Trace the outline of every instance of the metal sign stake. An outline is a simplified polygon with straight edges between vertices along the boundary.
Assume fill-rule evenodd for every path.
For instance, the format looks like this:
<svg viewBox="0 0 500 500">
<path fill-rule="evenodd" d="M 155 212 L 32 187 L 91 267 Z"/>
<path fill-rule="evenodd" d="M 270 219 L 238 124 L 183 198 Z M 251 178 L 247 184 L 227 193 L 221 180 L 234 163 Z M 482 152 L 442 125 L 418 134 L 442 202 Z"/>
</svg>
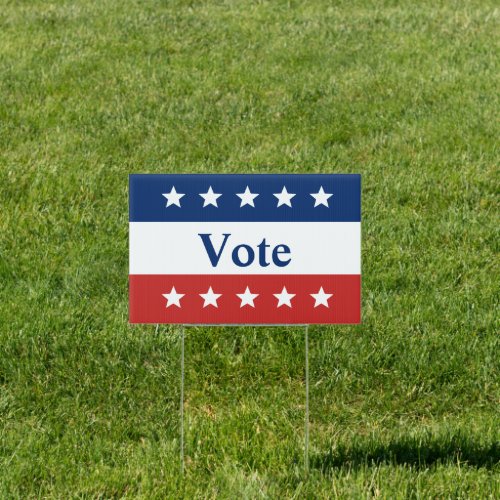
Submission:
<svg viewBox="0 0 500 500">
<path fill-rule="evenodd" d="M 306 395 L 305 418 L 305 442 L 304 453 L 305 473 L 307 477 L 309 473 L 309 344 L 308 335 L 309 325 L 305 325 L 305 381 Z"/>
<path fill-rule="evenodd" d="M 185 372 L 184 362 L 185 346 L 185 329 L 184 325 L 181 325 L 181 376 L 180 399 L 180 456 L 181 474 L 184 475 L 184 394 Z"/>
</svg>

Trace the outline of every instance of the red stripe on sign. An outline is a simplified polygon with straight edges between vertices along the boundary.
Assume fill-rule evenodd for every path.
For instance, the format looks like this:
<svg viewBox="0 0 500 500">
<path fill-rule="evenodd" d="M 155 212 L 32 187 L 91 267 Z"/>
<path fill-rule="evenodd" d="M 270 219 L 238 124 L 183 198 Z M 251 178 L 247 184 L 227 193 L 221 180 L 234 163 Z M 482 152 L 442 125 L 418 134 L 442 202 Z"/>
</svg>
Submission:
<svg viewBox="0 0 500 500">
<path fill-rule="evenodd" d="M 130 275 L 130 323 L 213 324 L 351 324 L 360 323 L 360 305 L 361 279 L 360 275 Z"/>
</svg>

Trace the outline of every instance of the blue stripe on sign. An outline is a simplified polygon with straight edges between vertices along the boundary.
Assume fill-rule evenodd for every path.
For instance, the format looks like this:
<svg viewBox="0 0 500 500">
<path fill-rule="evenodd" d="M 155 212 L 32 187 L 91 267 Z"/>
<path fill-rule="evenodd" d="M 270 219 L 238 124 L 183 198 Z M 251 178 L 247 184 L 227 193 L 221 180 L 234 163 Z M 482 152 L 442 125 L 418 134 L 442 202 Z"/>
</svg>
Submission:
<svg viewBox="0 0 500 500">
<path fill-rule="evenodd" d="M 359 222 L 361 218 L 361 178 L 359 174 L 260 174 L 254 175 L 236 174 L 130 174 L 130 218 L 131 222 L 236 221 L 249 222 L 268 221 L 287 222 L 300 221 Z M 241 207 L 242 200 L 237 194 L 245 193 L 247 186 L 251 194 L 258 194 L 253 200 L 254 207 L 248 203 Z M 208 203 L 204 208 L 205 198 L 199 195 L 209 192 L 210 187 L 215 194 L 222 194 L 216 198 L 217 207 Z M 296 195 L 288 200 L 292 207 L 285 203 L 288 197 L 277 198 L 274 194 L 283 192 L 284 186 L 288 193 Z M 325 192 L 327 196 L 326 202 L 324 196 L 315 197 L 311 195 Z M 162 196 L 171 193 L 184 194 L 179 198 L 175 196 Z M 283 200 L 283 204 L 278 207 L 279 199 Z M 320 204 L 315 207 L 316 198 Z"/>
</svg>

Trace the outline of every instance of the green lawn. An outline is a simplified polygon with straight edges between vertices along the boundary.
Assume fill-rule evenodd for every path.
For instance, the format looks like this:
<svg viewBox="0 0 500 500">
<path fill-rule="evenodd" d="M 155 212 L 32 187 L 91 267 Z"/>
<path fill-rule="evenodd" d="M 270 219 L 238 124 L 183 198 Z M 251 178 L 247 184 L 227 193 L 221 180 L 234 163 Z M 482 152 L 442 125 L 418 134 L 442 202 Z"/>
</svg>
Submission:
<svg viewBox="0 0 500 500">
<path fill-rule="evenodd" d="M 369 498 L 500 498 L 500 264 L 500 113 L 500 9 L 494 0 L 183 1 L 179 0 L 0 0 L 0 498 L 7 498 Z M 128 326 L 128 174 L 134 172 L 359 172 L 363 177 L 363 325 L 310 328 L 311 411 L 310 477 L 303 473 L 304 405 L 304 333 L 302 328 L 187 328 L 186 333 L 186 474 L 179 474 L 179 330 L 173 327 Z"/>
</svg>

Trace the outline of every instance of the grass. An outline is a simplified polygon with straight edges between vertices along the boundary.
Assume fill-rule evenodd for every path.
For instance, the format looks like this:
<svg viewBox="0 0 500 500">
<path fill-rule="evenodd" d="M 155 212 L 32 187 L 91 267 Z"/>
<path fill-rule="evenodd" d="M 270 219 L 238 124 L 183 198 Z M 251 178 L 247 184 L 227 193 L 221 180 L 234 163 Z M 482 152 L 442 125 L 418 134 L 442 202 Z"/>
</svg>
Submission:
<svg viewBox="0 0 500 500">
<path fill-rule="evenodd" d="M 500 498 L 499 214 L 499 6 L 488 0 L 219 1 L 144 0 L 0 1 L 0 498 L 237 498 Z M 303 475 L 304 337 L 301 328 L 188 328 L 186 336 L 186 478 L 179 475 L 179 333 L 174 327 L 128 326 L 127 174 L 132 172 L 358 172 L 363 175 L 363 324 L 355 327 L 310 327 L 311 411 L 311 471 L 307 480 Z"/>
</svg>

